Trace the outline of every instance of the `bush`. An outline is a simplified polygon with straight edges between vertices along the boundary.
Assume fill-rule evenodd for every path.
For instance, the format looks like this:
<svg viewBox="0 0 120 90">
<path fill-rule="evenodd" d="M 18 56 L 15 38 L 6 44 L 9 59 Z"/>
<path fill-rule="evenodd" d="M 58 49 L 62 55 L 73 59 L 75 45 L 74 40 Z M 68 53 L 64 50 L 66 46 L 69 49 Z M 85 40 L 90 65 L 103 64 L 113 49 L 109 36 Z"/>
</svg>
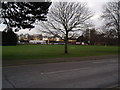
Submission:
<svg viewBox="0 0 120 90">
<path fill-rule="evenodd" d="M 18 42 L 17 36 L 11 29 L 9 30 L 6 31 L 8 32 L 3 31 L 2 34 L 2 45 L 7 46 L 13 46 L 17 45 L 17 40 Z"/>
</svg>

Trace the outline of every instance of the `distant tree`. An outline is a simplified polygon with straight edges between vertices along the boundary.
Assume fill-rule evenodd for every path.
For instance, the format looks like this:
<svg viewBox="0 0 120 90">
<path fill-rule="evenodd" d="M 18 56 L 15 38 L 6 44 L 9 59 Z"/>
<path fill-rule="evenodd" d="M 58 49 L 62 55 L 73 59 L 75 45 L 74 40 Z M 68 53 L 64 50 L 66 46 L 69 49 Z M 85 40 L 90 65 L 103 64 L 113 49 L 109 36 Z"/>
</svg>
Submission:
<svg viewBox="0 0 120 90">
<path fill-rule="evenodd" d="M 96 29 L 94 28 L 90 30 L 90 43 L 91 45 L 95 45 L 96 40 L 97 42 L 98 37 L 98 33 Z"/>
<path fill-rule="evenodd" d="M 113 31 L 112 29 L 108 31 L 104 31 L 104 33 L 102 30 L 102 32 L 98 30 L 94 29 L 96 28 L 92 28 L 90 29 L 85 29 L 87 30 L 83 32 L 81 36 L 79 36 L 77 40 L 78 42 L 82 42 L 86 43 L 90 45 L 117 45 L 118 43 L 118 38 L 114 29 Z"/>
<path fill-rule="evenodd" d="M 51 4 L 51 2 L 2 2 L 2 6 L 1 15 L 4 20 L 3 23 L 7 25 L 7 27 L 17 28 L 14 30 L 17 31 L 21 29 L 26 29 L 26 28 L 30 29 L 35 27 L 34 26 L 33 24 L 37 21 L 46 21 L 46 15 L 48 11 L 48 9 Z"/>
<path fill-rule="evenodd" d="M 111 34 L 111 29 L 114 33 L 114 35 L 118 35 L 116 36 L 120 37 L 120 1 L 119 0 L 115 0 L 117 1 L 109 2 L 107 3 L 104 8 L 103 15 L 102 16 L 105 22 L 105 29 L 109 31 L 110 31 L 109 34 L 110 32 Z"/>
<path fill-rule="evenodd" d="M 110 29 L 110 30 L 105 32 L 106 36 L 106 37 L 111 38 L 117 38 L 117 34 L 115 30 L 114 29 Z"/>
<path fill-rule="evenodd" d="M 105 37 L 106 45 L 118 45 L 118 35 L 116 31 L 117 30 L 111 29 L 104 32 L 105 36 L 104 34 Z"/>
<path fill-rule="evenodd" d="M 84 42 L 90 44 L 90 29 L 87 29 L 84 31 L 83 32 L 82 34 L 84 38 Z"/>
<path fill-rule="evenodd" d="M 84 42 L 89 44 L 90 45 L 94 45 L 94 44 L 97 40 L 98 39 L 97 36 L 98 34 L 96 33 L 98 33 L 96 29 L 94 28 L 90 28 L 92 29 L 85 29 L 87 30 L 83 32 L 84 40 Z"/>
<path fill-rule="evenodd" d="M 78 2 L 80 3 L 72 2 L 56 2 L 58 3 L 54 3 L 50 10 L 48 14 L 48 21 L 44 23 L 42 21 L 42 27 L 47 30 L 44 30 L 43 32 L 55 35 L 55 36 L 60 38 L 64 40 L 65 42 L 65 51 L 63 52 L 68 53 L 68 47 L 67 49 L 68 39 L 69 39 L 73 37 L 77 34 L 77 32 L 81 30 L 85 27 L 86 23 L 93 15 L 89 9 L 87 7 L 85 3 Z"/>
<path fill-rule="evenodd" d="M 77 42 L 84 42 L 84 36 L 82 35 L 77 38 Z"/>
</svg>

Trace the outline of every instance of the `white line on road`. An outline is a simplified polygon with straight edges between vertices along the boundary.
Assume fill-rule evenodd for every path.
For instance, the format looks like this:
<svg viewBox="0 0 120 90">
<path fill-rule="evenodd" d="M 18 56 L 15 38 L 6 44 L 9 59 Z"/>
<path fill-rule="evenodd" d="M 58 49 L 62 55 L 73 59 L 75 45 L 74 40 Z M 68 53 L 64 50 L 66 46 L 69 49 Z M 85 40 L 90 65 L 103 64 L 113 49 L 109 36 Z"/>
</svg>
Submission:
<svg viewBox="0 0 120 90">
<path fill-rule="evenodd" d="M 97 61 L 95 62 L 91 62 L 94 63 L 107 63 L 105 62 Z"/>
<path fill-rule="evenodd" d="M 89 68 L 78 68 L 80 69 L 75 69 L 65 70 L 52 72 L 42 73 L 40 74 L 53 74 L 66 72 L 74 71 L 85 70 Z"/>
<path fill-rule="evenodd" d="M 116 60 L 112 61 L 114 60 L 110 61 L 103 61 L 97 60 L 95 61 L 95 60 L 91 62 L 93 63 L 118 63 L 118 61 Z"/>
</svg>

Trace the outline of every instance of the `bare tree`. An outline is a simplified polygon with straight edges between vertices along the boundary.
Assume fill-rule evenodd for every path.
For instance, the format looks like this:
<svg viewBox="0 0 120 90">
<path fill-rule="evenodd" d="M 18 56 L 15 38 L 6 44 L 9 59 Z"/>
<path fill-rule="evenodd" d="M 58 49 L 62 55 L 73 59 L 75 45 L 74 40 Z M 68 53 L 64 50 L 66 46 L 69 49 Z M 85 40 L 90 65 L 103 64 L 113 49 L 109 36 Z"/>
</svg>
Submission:
<svg viewBox="0 0 120 90">
<path fill-rule="evenodd" d="M 119 38 L 120 34 L 120 1 L 118 0 L 117 1 L 111 2 L 109 2 L 105 5 L 102 17 L 104 18 L 105 24 L 105 28 L 108 30 L 115 30 L 113 32 L 115 32 L 116 30 L 116 32 Z"/>
<path fill-rule="evenodd" d="M 55 4 L 54 2 L 48 14 L 48 21 L 43 23 L 42 21 L 42 28 L 43 26 L 46 30 L 43 31 L 43 32 L 55 35 L 55 36 L 60 38 L 64 40 L 65 42 L 65 53 L 68 53 L 67 44 L 68 44 L 68 40 L 76 35 L 78 31 L 83 30 L 84 26 L 85 28 L 86 23 L 88 20 L 89 19 L 93 16 L 92 12 L 86 7 L 88 5 L 85 3 L 78 2 L 80 3 L 72 2 L 56 2 Z"/>
</svg>

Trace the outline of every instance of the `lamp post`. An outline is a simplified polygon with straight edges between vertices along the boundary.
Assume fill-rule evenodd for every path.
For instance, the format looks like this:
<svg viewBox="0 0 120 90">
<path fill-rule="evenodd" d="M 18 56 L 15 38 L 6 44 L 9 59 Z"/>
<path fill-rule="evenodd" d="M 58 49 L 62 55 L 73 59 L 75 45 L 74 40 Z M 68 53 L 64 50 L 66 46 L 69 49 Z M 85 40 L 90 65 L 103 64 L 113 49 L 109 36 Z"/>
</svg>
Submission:
<svg viewBox="0 0 120 90">
<path fill-rule="evenodd" d="M 88 43 L 91 44 L 90 40 L 91 34 L 90 36 L 91 33 L 90 28 L 88 28 L 89 32 L 89 39 Z"/>
<path fill-rule="evenodd" d="M 91 35 L 89 34 L 91 34 L 90 27 L 93 26 L 89 23 L 86 24 L 86 29 L 88 32 L 87 31 L 88 35 L 87 34 L 88 38 L 88 43 L 90 46 L 91 42 L 90 39 Z"/>
</svg>

